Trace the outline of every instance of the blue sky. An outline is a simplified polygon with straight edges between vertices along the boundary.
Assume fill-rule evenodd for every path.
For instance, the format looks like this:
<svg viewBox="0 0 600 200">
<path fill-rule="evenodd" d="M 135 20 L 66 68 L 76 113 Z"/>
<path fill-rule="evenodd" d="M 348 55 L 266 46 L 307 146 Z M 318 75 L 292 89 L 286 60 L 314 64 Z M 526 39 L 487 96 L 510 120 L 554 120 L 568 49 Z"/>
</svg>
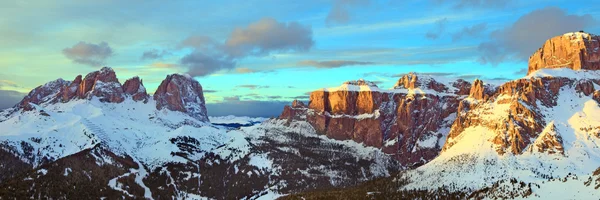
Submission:
<svg viewBox="0 0 600 200">
<path fill-rule="evenodd" d="M 392 87 L 400 74 L 411 72 L 444 73 L 449 76 L 471 79 L 512 79 L 524 76 L 527 65 L 527 57 L 548 38 L 567 32 L 582 30 L 592 33 L 599 33 L 600 6 L 594 1 L 581 0 L 577 2 L 550 0 L 513 1 L 509 0 L 425 0 L 419 1 L 331 0 L 298 1 L 268 0 L 228 1 L 38 1 L 4 2 L 0 10 L 0 81 L 1 108 L 12 105 L 26 93 L 37 86 L 60 77 L 71 81 L 75 76 L 96 70 L 105 65 L 114 68 L 121 81 L 137 75 L 143 79 L 148 91 L 152 92 L 166 75 L 172 73 L 190 73 L 204 86 L 210 115 L 224 115 L 228 114 L 266 116 L 277 115 L 281 106 L 295 99 L 306 100 L 307 92 L 324 87 L 336 86 L 345 81 L 362 78 L 375 81 L 383 88 Z M 263 111 L 254 110 L 249 107 L 261 107 Z"/>
</svg>

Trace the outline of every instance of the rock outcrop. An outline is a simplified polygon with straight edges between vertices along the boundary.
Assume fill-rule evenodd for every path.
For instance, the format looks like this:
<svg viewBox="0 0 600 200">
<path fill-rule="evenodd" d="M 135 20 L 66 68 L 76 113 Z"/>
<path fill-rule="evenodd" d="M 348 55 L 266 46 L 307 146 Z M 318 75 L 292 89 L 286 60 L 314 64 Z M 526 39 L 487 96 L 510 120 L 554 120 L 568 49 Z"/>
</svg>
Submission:
<svg viewBox="0 0 600 200">
<path fill-rule="evenodd" d="M 408 166 L 416 166 L 434 158 L 439 152 L 454 118 L 458 103 L 469 95 L 471 84 L 463 80 L 448 80 L 442 77 L 435 77 L 410 73 L 399 79 L 392 90 L 382 90 L 371 82 L 362 80 L 346 82 L 339 87 L 319 90 L 310 93 L 310 101 L 307 107 L 295 103 L 291 106 L 286 106 L 280 118 L 290 121 L 295 120 L 305 120 L 310 123 L 317 132 L 334 139 L 345 140 L 351 139 L 369 146 L 381 148 L 387 153 L 394 154 L 396 159 Z"/>
<path fill-rule="evenodd" d="M 590 70 L 600 70 L 600 36 L 598 36 L 582 32 L 573 32 L 552 38 L 546 41 L 543 46 L 534 53 L 529 59 L 529 64 L 528 75 L 539 69 L 548 68 L 569 68 L 575 70 L 587 69 Z"/>
<path fill-rule="evenodd" d="M 129 79 L 122 85 L 117 78 L 115 73 L 110 67 L 103 67 L 101 70 L 92 72 L 83 77 L 79 75 L 72 81 L 67 81 L 60 79 L 47 83 L 32 90 L 16 107 L 25 111 L 34 109 L 29 103 L 37 104 L 52 103 L 64 103 L 78 99 L 88 99 L 97 98 L 99 101 L 107 103 L 120 103 L 130 98 L 134 101 L 146 103 L 149 101 L 149 96 L 141 79 L 137 76 Z M 208 122 L 206 107 L 201 85 L 191 77 L 177 74 L 167 76 L 154 94 L 157 109 L 165 108 L 169 110 L 183 112 L 201 121 Z M 302 105 L 299 102 L 297 106 Z"/>
<path fill-rule="evenodd" d="M 162 81 L 153 96 L 156 103 L 156 108 L 160 110 L 164 108 L 174 111 L 179 111 L 187 114 L 201 121 L 209 122 L 205 105 L 205 101 L 201 84 L 189 76 L 177 74 L 167 75 L 165 80 Z"/>
<path fill-rule="evenodd" d="M 53 100 L 55 95 L 64 87 L 70 85 L 70 82 L 62 79 L 58 79 L 53 81 L 52 81 L 45 84 L 37 87 L 31 91 L 21 100 L 17 106 L 25 111 L 33 110 L 34 108 L 29 103 L 38 104 L 48 102 Z"/>
<path fill-rule="evenodd" d="M 107 67 L 103 67 L 100 71 L 96 71 L 88 74 L 85 77 L 82 81 L 77 91 L 77 96 L 82 99 L 85 98 L 89 99 L 93 96 L 98 97 L 100 101 L 104 102 L 119 103 L 124 101 L 123 89 L 117 78 L 115 73 L 111 68 Z"/>
<path fill-rule="evenodd" d="M 142 101 L 147 102 L 148 98 L 148 95 L 141 79 L 137 76 L 133 77 L 133 78 L 126 80 L 124 84 L 123 85 L 123 92 L 126 94 L 131 96 L 134 101 Z"/>
</svg>

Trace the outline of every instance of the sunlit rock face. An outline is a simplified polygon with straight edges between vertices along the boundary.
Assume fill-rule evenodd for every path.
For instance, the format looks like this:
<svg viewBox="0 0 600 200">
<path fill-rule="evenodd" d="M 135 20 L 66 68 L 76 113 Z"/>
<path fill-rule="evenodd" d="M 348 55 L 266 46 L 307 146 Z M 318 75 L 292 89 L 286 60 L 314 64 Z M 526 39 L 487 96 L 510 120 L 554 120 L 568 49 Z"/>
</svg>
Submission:
<svg viewBox="0 0 600 200">
<path fill-rule="evenodd" d="M 548 68 L 569 68 L 575 70 L 587 69 L 592 70 L 596 70 L 600 69 L 600 47 L 599 36 L 594 35 L 582 32 L 573 32 L 558 36 L 555 37 L 546 41 L 543 46 L 534 53 L 529 59 L 529 64 L 528 75 L 539 69 Z"/>
<path fill-rule="evenodd" d="M 125 81 L 123 85 L 123 90 L 125 94 L 130 95 L 133 100 L 136 101 L 147 101 L 148 99 L 148 95 L 142 81 L 139 77 L 136 76 L 132 78 Z"/>
<path fill-rule="evenodd" d="M 458 143 L 471 137 L 466 129 L 483 127 L 493 133 L 490 140 L 494 149 L 499 155 L 510 154 L 517 155 L 525 153 L 528 147 L 529 152 L 542 152 L 552 154 L 563 154 L 564 150 L 561 132 L 557 129 L 554 120 L 569 115 L 568 113 L 562 113 L 557 117 L 554 110 L 563 110 L 565 106 L 581 99 L 589 98 L 598 103 L 600 92 L 597 87 L 600 83 L 599 75 L 600 63 L 600 53 L 598 53 L 598 36 L 580 32 L 569 33 L 549 39 L 541 48 L 530 57 L 528 76 L 523 78 L 507 82 L 495 89 L 485 88 L 476 80 L 471 88 L 470 97 L 460 102 L 457 115 L 442 151 L 447 151 Z M 581 129 L 598 138 L 600 127 L 591 126 Z M 561 95 L 569 96 L 567 100 L 558 101 Z M 564 111 L 569 111 L 575 108 L 569 108 Z"/>
<path fill-rule="evenodd" d="M 443 77 L 435 77 L 410 73 L 401 77 L 393 88 L 388 90 L 382 89 L 372 82 L 361 80 L 344 82 L 341 86 L 314 91 L 310 95 L 310 101 L 307 107 L 286 106 L 280 118 L 291 120 L 307 120 L 317 132 L 338 140 L 351 140 L 382 149 L 387 153 L 393 154 L 395 158 L 404 164 L 412 166 L 421 164 L 435 157 L 440 150 L 452 123 L 460 100 L 468 97 L 472 84 L 463 80 L 449 80 Z"/>
<path fill-rule="evenodd" d="M 90 99 L 94 97 L 98 98 L 101 102 L 116 103 L 124 102 L 125 97 L 122 87 L 118 80 L 114 71 L 108 67 L 103 67 L 101 70 L 92 72 L 88 74 L 83 79 L 81 75 L 79 75 L 72 81 L 66 81 L 62 79 L 58 79 L 37 87 L 28 94 L 18 105 L 18 106 L 26 111 L 34 109 L 29 103 L 37 104 L 50 103 L 65 103 L 75 99 Z"/>
<path fill-rule="evenodd" d="M 201 121 L 209 122 L 205 105 L 205 100 L 200 83 L 189 76 L 177 74 L 173 74 L 168 76 L 161 83 L 154 94 L 154 99 L 156 102 L 156 108 L 160 110 L 164 108 L 174 111 L 179 111 L 187 114 Z"/>
<path fill-rule="evenodd" d="M 110 67 L 105 67 L 98 71 L 87 74 L 80 84 L 76 94 L 80 98 L 90 98 L 93 96 L 97 97 L 103 102 L 119 103 L 124 101 L 123 89 L 117 78 L 115 73 Z"/>
<path fill-rule="evenodd" d="M 52 81 L 45 84 L 37 87 L 31 91 L 21 100 L 17 106 L 22 109 L 26 111 L 32 110 L 35 108 L 29 104 L 31 103 L 36 104 L 40 104 L 46 102 L 53 101 L 56 94 L 60 92 L 62 88 L 67 86 L 71 84 L 70 82 L 62 79 L 58 79 L 53 81 Z"/>
</svg>

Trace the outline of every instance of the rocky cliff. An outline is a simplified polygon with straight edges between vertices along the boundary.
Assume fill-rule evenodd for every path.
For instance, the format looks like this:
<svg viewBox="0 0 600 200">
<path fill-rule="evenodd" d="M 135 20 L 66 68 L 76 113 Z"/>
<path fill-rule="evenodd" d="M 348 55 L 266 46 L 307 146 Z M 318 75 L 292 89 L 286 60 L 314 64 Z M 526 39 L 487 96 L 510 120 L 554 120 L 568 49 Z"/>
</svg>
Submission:
<svg viewBox="0 0 600 200">
<path fill-rule="evenodd" d="M 342 140 L 350 139 L 374 147 L 381 148 L 387 153 L 393 154 L 396 159 L 409 166 L 423 164 L 437 155 L 444 142 L 455 116 L 460 100 L 468 97 L 471 90 L 471 83 L 461 79 L 451 80 L 441 77 L 435 77 L 410 73 L 401 77 L 393 88 L 389 90 L 380 89 L 374 83 L 362 80 L 346 82 L 339 87 L 322 89 L 312 92 L 308 106 L 298 103 L 285 107 L 280 119 L 295 120 L 306 120 L 314 127 L 316 131 L 331 138 Z"/>
<path fill-rule="evenodd" d="M 202 87 L 199 82 L 188 76 L 176 74 L 172 74 L 167 76 L 161 83 L 154 94 L 154 99 L 156 102 L 156 108 L 159 109 L 165 108 L 170 110 L 184 112 L 201 121 L 209 121 L 208 119 Z"/>
<path fill-rule="evenodd" d="M 531 58 L 527 77 L 507 82 L 501 86 L 486 84 L 480 80 L 476 80 L 471 83 L 463 80 L 446 80 L 442 77 L 433 77 L 410 73 L 402 76 L 391 91 L 379 89 L 376 85 L 364 80 L 346 82 L 341 87 L 324 89 L 312 92 L 308 106 L 296 106 L 286 107 L 280 118 L 290 120 L 306 120 L 320 133 L 332 138 L 343 140 L 349 139 L 382 149 L 386 152 L 395 155 L 403 164 L 412 165 L 426 162 L 455 145 L 468 131 L 476 127 L 485 127 L 495 133 L 491 141 L 496 152 L 501 155 L 506 153 L 521 154 L 529 147 L 530 151 L 556 153 L 561 154 L 563 146 L 560 134 L 555 134 L 548 120 L 546 111 L 558 106 L 557 97 L 562 90 L 572 89 L 580 96 L 586 96 L 598 101 L 600 97 L 600 90 L 594 86 L 600 85 L 599 79 L 587 78 L 576 70 L 600 70 L 598 47 L 598 36 L 577 32 L 558 36 L 547 41 Z M 572 71 L 544 71 L 544 69 L 565 68 Z M 589 127 L 591 131 L 598 127 Z"/>
<path fill-rule="evenodd" d="M 546 41 L 541 48 L 536 51 L 529 59 L 529 66 L 528 75 L 539 69 L 548 68 L 569 68 L 575 70 L 587 69 L 592 70 L 596 70 L 600 69 L 600 43 L 599 41 L 600 37 L 592 34 L 581 32 L 572 32 L 552 38 Z"/>
</svg>

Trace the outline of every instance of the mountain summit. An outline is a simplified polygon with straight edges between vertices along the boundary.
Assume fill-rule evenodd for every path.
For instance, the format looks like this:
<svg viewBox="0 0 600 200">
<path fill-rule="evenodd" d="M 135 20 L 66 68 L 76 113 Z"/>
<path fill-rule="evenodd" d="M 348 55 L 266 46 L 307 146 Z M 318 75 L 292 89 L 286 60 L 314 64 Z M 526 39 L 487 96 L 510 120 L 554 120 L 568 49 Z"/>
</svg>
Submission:
<svg viewBox="0 0 600 200">
<path fill-rule="evenodd" d="M 104 67 L 99 70 L 89 73 L 82 79 L 81 75 L 77 76 L 73 81 L 66 81 L 62 79 L 58 79 L 45 84 L 34 89 L 17 105 L 17 108 L 29 111 L 35 108 L 30 104 L 43 104 L 66 103 L 73 100 L 84 99 L 90 100 L 96 97 L 100 102 L 113 103 L 121 103 L 128 98 L 134 101 L 148 102 L 149 97 L 141 79 L 136 76 L 125 81 L 123 85 L 119 82 L 113 69 L 109 67 Z M 177 74 L 173 74 L 166 77 L 154 93 L 154 99 L 158 110 L 165 108 L 173 111 L 177 111 L 185 113 L 201 121 L 208 122 L 208 119 L 202 87 L 199 82 L 189 76 Z"/>
<path fill-rule="evenodd" d="M 539 69 L 550 68 L 569 68 L 575 70 L 600 70 L 600 36 L 595 35 L 583 32 L 572 32 L 557 36 L 546 41 L 529 59 L 529 67 L 527 75 Z"/>
</svg>

